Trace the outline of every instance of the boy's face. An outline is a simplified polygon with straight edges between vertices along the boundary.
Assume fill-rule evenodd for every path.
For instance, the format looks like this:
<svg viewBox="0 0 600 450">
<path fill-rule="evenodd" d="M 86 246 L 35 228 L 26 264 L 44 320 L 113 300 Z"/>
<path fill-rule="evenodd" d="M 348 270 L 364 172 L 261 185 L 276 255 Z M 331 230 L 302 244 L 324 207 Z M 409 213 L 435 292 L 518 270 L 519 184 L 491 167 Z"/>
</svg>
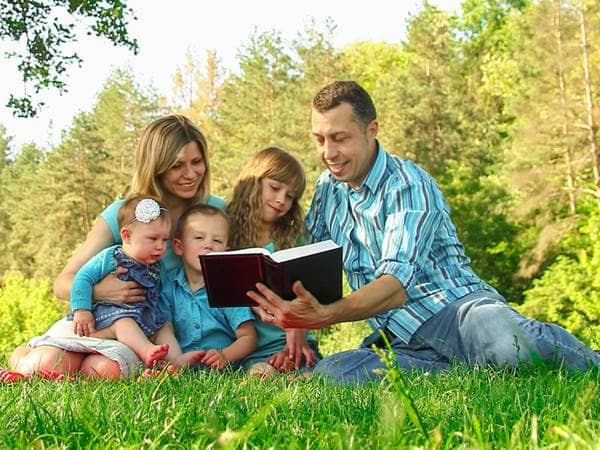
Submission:
<svg viewBox="0 0 600 450">
<path fill-rule="evenodd" d="M 193 270 L 201 274 L 201 268 L 198 256 L 214 251 L 227 251 L 228 225 L 225 219 L 219 215 L 212 215 L 196 214 L 188 218 L 188 219 L 183 231 L 181 239 L 174 239 L 173 244 L 174 252 L 182 257 L 186 270 Z"/>
<path fill-rule="evenodd" d="M 121 230 L 121 235 L 123 242 L 123 247 L 126 254 L 140 263 L 148 265 L 157 262 L 164 254 L 166 250 L 170 232 L 170 221 L 166 218 L 162 218 L 151 222 L 147 224 L 136 222 Z"/>
</svg>

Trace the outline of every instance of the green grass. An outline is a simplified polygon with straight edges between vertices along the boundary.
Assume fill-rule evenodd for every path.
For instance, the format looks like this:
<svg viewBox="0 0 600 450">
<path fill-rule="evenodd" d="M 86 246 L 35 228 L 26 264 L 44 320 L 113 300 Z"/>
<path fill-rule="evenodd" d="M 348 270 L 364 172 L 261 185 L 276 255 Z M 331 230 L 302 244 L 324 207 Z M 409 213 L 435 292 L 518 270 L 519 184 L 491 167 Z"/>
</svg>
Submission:
<svg viewBox="0 0 600 450">
<path fill-rule="evenodd" d="M 335 386 L 321 379 L 303 380 L 282 376 L 266 382 L 238 374 L 190 373 L 140 382 L 128 381 L 91 381 L 53 382 L 37 379 L 20 384 L 0 386 L 0 448 L 164 448 L 332 448 L 336 449 L 391 448 L 600 448 L 600 370 L 578 373 L 532 368 L 517 370 L 477 370 L 456 368 L 443 374 L 396 373 L 396 380 L 361 387 Z M 423 431 L 411 415 L 411 403 Z"/>
</svg>

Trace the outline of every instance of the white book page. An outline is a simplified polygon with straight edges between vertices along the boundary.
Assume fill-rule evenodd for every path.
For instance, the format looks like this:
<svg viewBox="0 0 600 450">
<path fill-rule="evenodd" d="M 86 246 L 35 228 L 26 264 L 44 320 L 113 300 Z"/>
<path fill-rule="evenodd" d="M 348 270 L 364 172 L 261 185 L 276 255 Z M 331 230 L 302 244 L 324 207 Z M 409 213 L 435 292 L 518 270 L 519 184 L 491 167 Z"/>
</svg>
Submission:
<svg viewBox="0 0 600 450">
<path fill-rule="evenodd" d="M 245 249 L 237 250 L 233 251 L 215 252 L 209 252 L 208 255 L 225 255 L 246 254 L 260 254 L 269 255 L 270 253 L 267 249 L 261 248 L 247 248 Z"/>
<path fill-rule="evenodd" d="M 327 240 L 321 242 L 277 251 L 270 255 L 272 259 L 277 262 L 281 262 L 298 258 L 305 256 L 319 253 L 341 247 L 331 240 Z"/>
</svg>

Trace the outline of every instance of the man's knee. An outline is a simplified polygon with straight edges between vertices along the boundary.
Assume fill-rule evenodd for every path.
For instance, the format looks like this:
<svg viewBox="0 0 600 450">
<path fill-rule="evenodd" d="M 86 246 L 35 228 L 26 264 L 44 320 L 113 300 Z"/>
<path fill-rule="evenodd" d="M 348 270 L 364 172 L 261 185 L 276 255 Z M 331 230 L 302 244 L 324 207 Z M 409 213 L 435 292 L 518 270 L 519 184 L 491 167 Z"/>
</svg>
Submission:
<svg viewBox="0 0 600 450">
<path fill-rule="evenodd" d="M 471 363 L 485 364 L 490 363 L 496 365 L 517 365 L 530 350 L 525 334 L 519 321 L 519 316 L 507 305 L 501 302 L 493 302 L 485 301 L 471 306 L 463 316 L 460 325 L 460 333 L 464 346 Z"/>
</svg>

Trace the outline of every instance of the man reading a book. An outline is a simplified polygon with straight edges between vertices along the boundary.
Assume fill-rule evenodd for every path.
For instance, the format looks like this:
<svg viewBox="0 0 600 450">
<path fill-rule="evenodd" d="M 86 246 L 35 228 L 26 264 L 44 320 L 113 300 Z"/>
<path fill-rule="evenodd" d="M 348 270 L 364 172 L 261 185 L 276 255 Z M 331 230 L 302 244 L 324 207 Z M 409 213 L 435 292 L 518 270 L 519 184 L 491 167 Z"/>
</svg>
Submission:
<svg viewBox="0 0 600 450">
<path fill-rule="evenodd" d="M 375 332 L 366 338 L 360 348 L 328 356 L 315 366 L 315 373 L 327 376 L 338 382 L 365 382 L 378 377 L 384 365 L 372 345 L 383 346 L 385 335 L 402 368 L 406 369 L 439 370 L 448 368 L 453 361 L 474 365 L 514 366 L 521 362 L 540 360 L 574 369 L 583 369 L 600 364 L 600 357 L 560 326 L 526 318 L 511 308 L 498 292 L 474 273 L 450 217 L 450 210 L 434 179 L 414 163 L 388 153 L 377 140 L 378 125 L 375 107 L 368 93 L 354 81 L 336 81 L 322 88 L 313 99 L 311 116 L 312 134 L 326 169 L 319 178 L 306 222 L 313 242 L 331 239 L 343 248 L 344 271 L 353 292 L 334 303 L 324 305 L 298 282 L 294 284 L 295 301 L 284 301 L 264 285 L 257 285 L 258 292 L 247 293 L 263 308 L 263 320 L 288 328 L 322 328 L 338 322 L 367 319 Z"/>
</svg>

